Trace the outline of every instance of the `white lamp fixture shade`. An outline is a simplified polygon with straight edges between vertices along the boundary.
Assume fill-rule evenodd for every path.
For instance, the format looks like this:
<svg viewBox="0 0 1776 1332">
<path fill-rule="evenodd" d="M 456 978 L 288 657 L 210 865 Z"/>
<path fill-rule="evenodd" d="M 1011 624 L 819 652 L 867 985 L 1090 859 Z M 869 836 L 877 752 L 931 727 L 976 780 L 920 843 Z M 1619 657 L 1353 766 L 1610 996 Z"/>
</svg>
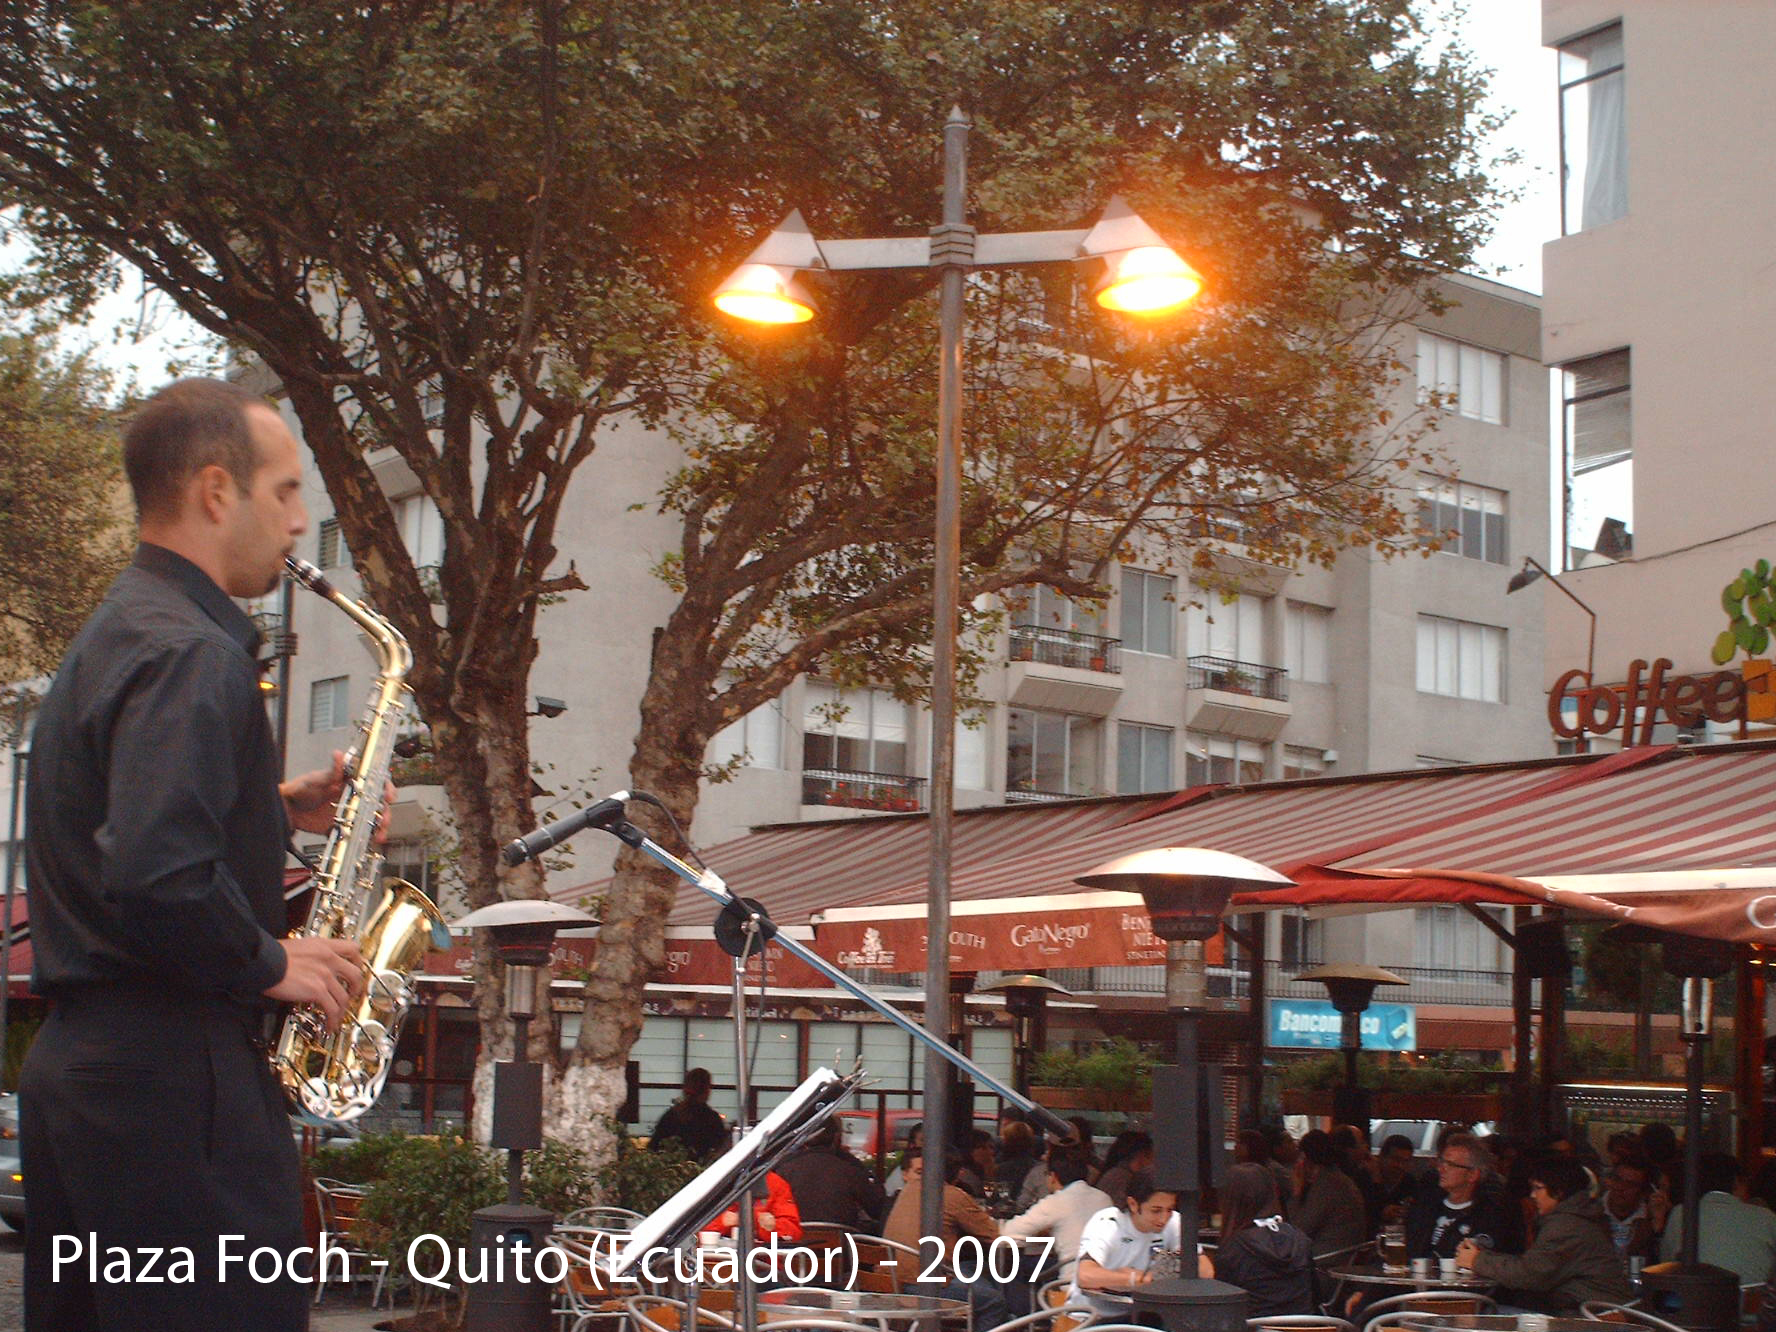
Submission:
<svg viewBox="0 0 1776 1332">
<path fill-rule="evenodd" d="M 1204 280 L 1185 260 L 1168 246 L 1138 247 L 1113 256 L 1108 260 L 1106 273 L 1094 289 L 1094 298 L 1106 309 L 1132 314 L 1159 315 L 1179 309 L 1194 299 L 1203 290 Z"/>
</svg>

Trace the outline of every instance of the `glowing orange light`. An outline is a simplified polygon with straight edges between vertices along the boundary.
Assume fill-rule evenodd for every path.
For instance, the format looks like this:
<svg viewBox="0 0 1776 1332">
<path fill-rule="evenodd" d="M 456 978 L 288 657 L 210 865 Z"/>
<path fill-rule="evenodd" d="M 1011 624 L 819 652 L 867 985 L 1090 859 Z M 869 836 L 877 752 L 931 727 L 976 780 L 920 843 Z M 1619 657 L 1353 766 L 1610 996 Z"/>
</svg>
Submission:
<svg viewBox="0 0 1776 1332">
<path fill-rule="evenodd" d="M 812 302 L 793 270 L 765 264 L 744 264 L 721 284 L 713 298 L 717 308 L 734 317 L 754 323 L 778 325 L 803 323 L 813 319 L 815 311 Z"/>
<path fill-rule="evenodd" d="M 1140 315 L 1160 315 L 1180 308 L 1195 298 L 1203 290 L 1204 280 L 1185 260 L 1167 246 L 1143 246 L 1120 253 L 1110 259 L 1108 272 L 1096 290 L 1096 301 L 1107 309 Z"/>
</svg>

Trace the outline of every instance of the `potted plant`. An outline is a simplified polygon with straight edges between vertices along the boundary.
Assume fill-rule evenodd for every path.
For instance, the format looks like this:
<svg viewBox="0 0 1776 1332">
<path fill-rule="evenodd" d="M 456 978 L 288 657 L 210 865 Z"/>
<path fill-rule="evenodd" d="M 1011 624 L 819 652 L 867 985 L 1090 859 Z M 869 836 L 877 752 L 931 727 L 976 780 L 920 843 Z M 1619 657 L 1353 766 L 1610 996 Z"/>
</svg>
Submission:
<svg viewBox="0 0 1776 1332">
<path fill-rule="evenodd" d="M 1051 1109 L 1141 1110 L 1150 1109 L 1154 1057 L 1136 1043 L 1120 1037 L 1082 1054 L 1071 1050 L 1044 1051 L 1037 1055 L 1032 1075 L 1031 1097 Z"/>
</svg>

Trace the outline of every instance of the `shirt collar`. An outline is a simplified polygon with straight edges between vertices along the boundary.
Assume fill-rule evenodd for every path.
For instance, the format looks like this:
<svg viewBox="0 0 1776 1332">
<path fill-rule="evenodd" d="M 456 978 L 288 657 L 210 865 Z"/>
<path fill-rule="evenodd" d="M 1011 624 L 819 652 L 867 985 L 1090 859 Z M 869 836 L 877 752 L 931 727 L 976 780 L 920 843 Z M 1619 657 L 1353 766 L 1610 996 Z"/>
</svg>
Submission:
<svg viewBox="0 0 1776 1332">
<path fill-rule="evenodd" d="M 134 566 L 172 582 L 198 605 L 201 610 L 242 647 L 249 656 L 255 656 L 262 641 L 261 635 L 250 618 L 205 572 L 189 560 L 166 548 L 142 541 L 137 546 L 133 561 Z"/>
</svg>

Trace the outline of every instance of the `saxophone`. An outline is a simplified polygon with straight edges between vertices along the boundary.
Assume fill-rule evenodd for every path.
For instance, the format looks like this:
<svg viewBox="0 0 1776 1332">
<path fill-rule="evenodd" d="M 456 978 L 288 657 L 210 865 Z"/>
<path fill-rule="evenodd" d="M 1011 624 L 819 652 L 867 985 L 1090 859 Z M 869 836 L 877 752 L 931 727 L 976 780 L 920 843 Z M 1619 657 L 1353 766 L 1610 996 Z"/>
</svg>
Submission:
<svg viewBox="0 0 1776 1332">
<path fill-rule="evenodd" d="M 347 755 L 344 784 L 315 876 L 314 896 L 300 937 L 346 938 L 356 942 L 363 956 L 364 988 L 334 1033 L 327 1030 L 323 1011 L 312 1005 L 294 1008 L 285 1019 L 270 1062 L 299 1116 L 324 1125 L 348 1123 L 371 1108 L 392 1069 L 399 1030 L 414 997 L 409 978 L 429 949 L 448 947 L 448 933 L 438 908 L 417 888 L 402 880 L 380 878 L 383 855 L 374 844 L 374 830 L 385 805 L 384 792 L 397 729 L 411 691 L 405 680 L 413 661 L 408 641 L 381 614 L 339 592 L 314 565 L 287 557 L 286 567 L 305 587 L 332 602 L 366 633 L 379 660 L 379 671 L 355 748 Z"/>
</svg>

